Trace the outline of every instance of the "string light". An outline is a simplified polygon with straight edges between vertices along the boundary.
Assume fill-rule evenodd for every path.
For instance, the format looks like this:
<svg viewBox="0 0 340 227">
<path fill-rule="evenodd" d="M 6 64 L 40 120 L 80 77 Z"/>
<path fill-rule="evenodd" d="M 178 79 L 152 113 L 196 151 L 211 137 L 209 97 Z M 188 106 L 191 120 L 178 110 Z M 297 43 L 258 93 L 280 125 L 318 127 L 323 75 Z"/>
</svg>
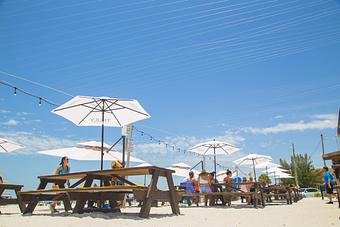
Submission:
<svg viewBox="0 0 340 227">
<path fill-rule="evenodd" d="M 1 84 L 12 89 L 13 89 L 14 92 L 13 93 L 15 97 L 19 92 L 26 95 L 36 99 L 38 100 L 39 106 L 44 102 L 48 104 L 56 107 L 59 106 L 59 105 L 47 99 L 40 96 L 34 94 L 18 87 L 11 84 L 5 81 L 0 81 L 0 85 Z"/>
</svg>

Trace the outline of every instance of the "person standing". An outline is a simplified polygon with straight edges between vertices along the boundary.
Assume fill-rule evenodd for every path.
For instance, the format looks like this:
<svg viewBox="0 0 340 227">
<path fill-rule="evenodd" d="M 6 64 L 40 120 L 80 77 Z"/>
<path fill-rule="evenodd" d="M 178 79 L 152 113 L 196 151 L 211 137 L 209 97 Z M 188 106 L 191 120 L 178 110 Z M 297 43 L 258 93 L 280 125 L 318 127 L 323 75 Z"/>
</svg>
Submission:
<svg viewBox="0 0 340 227">
<path fill-rule="evenodd" d="M 323 177 L 324 183 L 326 190 L 327 195 L 329 199 L 329 202 L 326 204 L 333 204 L 333 194 L 334 178 L 332 174 L 330 172 L 328 168 L 329 167 L 325 167 L 327 166 L 323 167 Z"/>
<path fill-rule="evenodd" d="M 56 175 L 68 174 L 70 172 L 69 161 L 68 157 L 64 156 L 66 157 L 62 157 L 61 161 L 55 172 L 55 176 Z M 57 201 L 53 201 L 50 206 L 50 209 L 52 213 L 56 213 L 58 212 L 55 207 L 56 207 L 57 203 Z M 54 189 L 58 189 L 59 187 L 59 185 L 57 184 L 55 184 L 51 187 Z M 69 181 L 67 181 L 67 185 L 69 186 Z"/>
</svg>

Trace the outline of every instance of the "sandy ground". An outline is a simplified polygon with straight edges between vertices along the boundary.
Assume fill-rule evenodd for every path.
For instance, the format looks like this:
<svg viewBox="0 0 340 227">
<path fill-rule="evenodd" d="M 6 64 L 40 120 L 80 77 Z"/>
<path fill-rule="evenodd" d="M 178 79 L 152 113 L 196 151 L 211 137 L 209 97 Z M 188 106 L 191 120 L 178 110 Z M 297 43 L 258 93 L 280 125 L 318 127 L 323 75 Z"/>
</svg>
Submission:
<svg viewBox="0 0 340 227">
<path fill-rule="evenodd" d="M 281 204 L 268 206 L 263 209 L 256 209 L 239 205 L 234 205 L 230 208 L 224 207 L 193 207 L 189 208 L 185 207 L 181 207 L 181 216 L 175 216 L 171 215 L 171 210 L 168 206 L 157 208 L 152 208 L 150 218 L 146 219 L 139 218 L 137 214 L 139 210 L 138 208 L 127 208 L 122 210 L 123 214 L 110 214 L 96 213 L 80 215 L 76 215 L 62 212 L 51 216 L 47 207 L 38 207 L 34 215 L 28 216 L 22 216 L 19 212 L 17 206 L 10 206 L 0 207 L 2 213 L 0 216 L 0 227 L 15 226 L 32 226 L 36 227 L 45 226 L 51 227 L 56 226 L 92 226 L 108 226 L 110 225 L 148 227 L 155 226 L 159 227 L 172 226 L 215 227 L 213 226 L 244 227 L 252 226 L 271 227 L 281 226 L 290 227 L 302 226 L 317 227 L 340 226 L 340 209 L 338 209 L 336 204 L 332 205 L 328 205 L 320 199 L 316 198 L 305 199 L 296 204 L 290 205 Z"/>
</svg>

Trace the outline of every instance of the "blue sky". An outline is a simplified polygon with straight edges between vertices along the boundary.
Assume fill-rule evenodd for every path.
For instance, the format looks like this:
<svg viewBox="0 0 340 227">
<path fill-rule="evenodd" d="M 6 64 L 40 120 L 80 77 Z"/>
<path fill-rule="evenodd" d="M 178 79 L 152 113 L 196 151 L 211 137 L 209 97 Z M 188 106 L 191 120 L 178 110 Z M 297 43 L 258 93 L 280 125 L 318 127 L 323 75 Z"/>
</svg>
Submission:
<svg viewBox="0 0 340 227">
<path fill-rule="evenodd" d="M 291 153 L 290 145 L 294 142 L 298 153 L 307 153 L 311 155 L 316 166 L 322 166 L 320 139 L 321 132 L 325 135 L 326 151 L 337 150 L 335 137 L 340 85 L 340 53 L 339 37 L 340 4 L 334 0 L 288 1 L 270 0 L 253 1 L 219 0 L 210 1 L 190 0 L 170 1 L 166 0 L 126 1 L 92 0 L 87 1 L 53 0 L 40 1 L 18 0 L 1 0 L 0 7 L 0 79 L 8 82 L 61 104 L 74 95 L 86 95 L 137 98 L 153 118 L 137 123 L 136 127 L 183 149 L 212 138 L 233 143 L 243 149 L 229 157 L 220 157 L 218 162 L 226 166 L 231 166 L 231 161 L 245 154 L 254 152 L 272 156 L 277 163 L 280 158 L 288 158 Z M 35 154 L 40 150 L 73 146 L 79 141 L 100 139 L 100 128 L 77 127 L 62 118 L 50 113 L 52 107 L 47 105 L 38 106 L 38 101 L 19 93 L 15 98 L 11 89 L 0 87 L 0 137 L 9 138 L 27 146 L 18 153 L 0 155 L 2 163 L 0 173 L 10 182 L 26 184 L 28 188 L 36 186 L 36 176 L 53 172 L 60 159 Z M 167 166 L 180 160 L 194 165 L 200 158 L 168 150 L 137 133 L 134 137 L 135 148 L 134 155 L 156 165 Z M 97 169 L 100 163 L 72 161 L 72 170 Z M 120 129 L 110 127 L 107 131 L 106 143 L 112 143 L 119 137 Z M 13 77 L 18 76 L 64 91 L 62 93 Z"/>
</svg>

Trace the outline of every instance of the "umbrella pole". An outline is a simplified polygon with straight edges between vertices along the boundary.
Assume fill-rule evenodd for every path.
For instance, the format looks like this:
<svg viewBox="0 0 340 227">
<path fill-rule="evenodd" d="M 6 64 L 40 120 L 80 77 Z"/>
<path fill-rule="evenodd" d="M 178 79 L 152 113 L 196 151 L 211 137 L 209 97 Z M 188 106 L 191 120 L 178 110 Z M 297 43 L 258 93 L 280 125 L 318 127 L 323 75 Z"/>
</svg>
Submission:
<svg viewBox="0 0 340 227">
<path fill-rule="evenodd" d="M 268 177 L 268 167 L 266 165 L 266 173 Z"/>
<path fill-rule="evenodd" d="M 216 149 L 214 146 L 214 163 L 215 177 L 215 182 L 217 178 L 216 177 L 216 172 L 217 174 L 216 169 Z"/>
<path fill-rule="evenodd" d="M 104 111 L 102 111 L 102 131 L 101 135 L 102 133 L 101 138 L 101 170 L 103 170 L 103 162 L 104 150 L 103 145 L 104 147 Z"/>
<path fill-rule="evenodd" d="M 255 182 L 257 182 L 256 172 L 254 159 L 251 161 L 253 162 L 253 166 L 254 178 Z"/>
</svg>

